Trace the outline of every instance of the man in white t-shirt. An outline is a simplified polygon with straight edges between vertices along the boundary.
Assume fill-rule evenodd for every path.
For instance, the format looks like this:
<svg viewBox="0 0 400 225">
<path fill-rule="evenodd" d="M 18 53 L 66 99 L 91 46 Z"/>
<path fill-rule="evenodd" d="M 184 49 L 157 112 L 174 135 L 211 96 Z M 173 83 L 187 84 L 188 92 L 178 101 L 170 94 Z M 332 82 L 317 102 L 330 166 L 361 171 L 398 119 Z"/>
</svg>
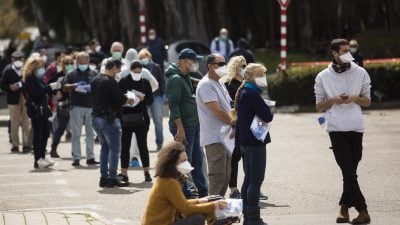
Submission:
<svg viewBox="0 0 400 225">
<path fill-rule="evenodd" d="M 229 184 L 231 167 L 231 157 L 228 151 L 223 144 L 220 135 L 220 131 L 223 125 L 227 125 L 231 124 L 231 119 L 229 115 L 230 109 L 230 96 L 224 84 L 219 82 L 219 79 L 227 74 L 227 69 L 225 60 L 223 56 L 219 54 L 210 54 L 207 58 L 208 73 L 204 76 L 197 86 L 196 95 L 196 100 L 200 125 L 200 145 L 205 147 L 208 166 L 209 188 L 209 195 L 219 195 L 224 196 Z"/>
<path fill-rule="evenodd" d="M 364 130 L 361 106 L 368 107 L 371 102 L 370 96 L 371 80 L 366 70 L 353 62 L 354 58 L 350 54 L 350 46 L 348 41 L 344 39 L 334 39 L 330 45 L 333 58 L 333 62 L 316 76 L 314 89 L 316 98 L 316 109 L 320 112 L 325 112 L 325 116 L 327 123 L 327 130 L 329 134 L 335 159 L 342 172 L 343 178 L 343 192 L 339 204 L 341 207 L 336 223 L 348 223 L 349 219 L 348 208 L 355 207 L 359 213 L 358 217 L 353 220 L 353 224 L 361 224 L 368 223 L 370 220 L 365 199 L 360 189 L 357 179 L 357 168 L 362 156 L 362 139 Z"/>
</svg>

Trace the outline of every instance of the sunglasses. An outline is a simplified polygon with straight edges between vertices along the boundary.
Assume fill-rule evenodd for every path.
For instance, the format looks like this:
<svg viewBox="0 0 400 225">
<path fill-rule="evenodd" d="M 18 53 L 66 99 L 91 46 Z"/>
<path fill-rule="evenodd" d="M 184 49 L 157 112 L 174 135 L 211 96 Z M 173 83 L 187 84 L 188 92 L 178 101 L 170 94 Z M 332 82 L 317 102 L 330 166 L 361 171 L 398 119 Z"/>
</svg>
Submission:
<svg viewBox="0 0 400 225">
<path fill-rule="evenodd" d="M 226 62 L 215 62 L 211 64 L 215 64 L 219 66 L 219 67 L 227 65 L 226 64 Z"/>
</svg>

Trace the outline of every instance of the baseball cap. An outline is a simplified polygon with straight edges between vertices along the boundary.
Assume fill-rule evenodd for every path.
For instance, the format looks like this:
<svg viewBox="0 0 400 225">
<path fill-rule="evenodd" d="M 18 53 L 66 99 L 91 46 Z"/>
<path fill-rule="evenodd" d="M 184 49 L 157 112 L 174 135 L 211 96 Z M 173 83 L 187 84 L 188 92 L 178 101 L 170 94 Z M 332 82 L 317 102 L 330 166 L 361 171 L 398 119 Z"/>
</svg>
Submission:
<svg viewBox="0 0 400 225">
<path fill-rule="evenodd" d="M 196 61 L 197 59 L 201 59 L 202 57 L 197 55 L 197 53 L 193 50 L 189 48 L 184 48 L 186 49 L 181 50 L 178 56 L 178 59 L 188 59 Z"/>
<path fill-rule="evenodd" d="M 14 51 L 11 56 L 13 58 L 23 58 L 24 57 L 24 53 L 23 53 L 20 51 Z"/>
</svg>

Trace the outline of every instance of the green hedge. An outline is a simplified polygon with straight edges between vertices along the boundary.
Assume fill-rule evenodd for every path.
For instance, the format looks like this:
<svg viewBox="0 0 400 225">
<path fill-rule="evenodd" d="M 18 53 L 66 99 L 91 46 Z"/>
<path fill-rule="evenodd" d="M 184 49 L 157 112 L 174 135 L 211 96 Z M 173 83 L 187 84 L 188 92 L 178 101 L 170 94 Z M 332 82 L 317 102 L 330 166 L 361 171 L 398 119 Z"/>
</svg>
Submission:
<svg viewBox="0 0 400 225">
<path fill-rule="evenodd" d="M 281 72 L 268 77 L 268 84 L 269 82 L 268 93 L 270 98 L 277 101 L 277 106 L 290 105 L 314 105 L 315 101 L 314 94 L 314 84 L 315 78 L 319 72 L 326 68 L 326 66 L 316 66 L 314 67 L 300 67 L 290 68 L 284 73 Z M 386 101 L 400 100 L 400 62 L 394 63 L 370 64 L 365 66 L 371 78 L 372 85 L 373 101 L 378 99 Z"/>
</svg>

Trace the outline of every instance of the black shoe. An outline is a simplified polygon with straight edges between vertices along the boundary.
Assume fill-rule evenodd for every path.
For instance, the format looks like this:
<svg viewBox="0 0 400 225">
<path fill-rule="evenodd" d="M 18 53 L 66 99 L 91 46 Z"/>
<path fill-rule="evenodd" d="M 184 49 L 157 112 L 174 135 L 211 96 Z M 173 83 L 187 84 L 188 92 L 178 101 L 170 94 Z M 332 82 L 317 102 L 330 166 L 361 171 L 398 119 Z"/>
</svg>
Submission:
<svg viewBox="0 0 400 225">
<path fill-rule="evenodd" d="M 129 177 L 127 175 L 119 174 L 118 173 L 118 177 L 121 178 L 119 179 L 125 182 L 129 183 Z"/>
<path fill-rule="evenodd" d="M 23 148 L 22 152 L 25 153 L 30 153 L 32 150 L 32 148 L 26 146 L 24 147 Z"/>
<path fill-rule="evenodd" d="M 36 169 L 39 168 L 38 164 L 35 160 L 34 165 L 35 170 Z"/>
<path fill-rule="evenodd" d="M 80 161 L 78 160 L 74 160 L 72 164 L 72 166 L 80 166 Z"/>
<path fill-rule="evenodd" d="M 268 200 L 268 196 L 267 196 L 260 192 L 259 200 Z"/>
<path fill-rule="evenodd" d="M 18 146 L 13 146 L 11 149 L 12 154 L 13 153 L 15 153 L 19 152 L 19 150 Z"/>
<path fill-rule="evenodd" d="M 60 157 L 56 151 L 54 150 L 53 150 L 50 152 L 50 156 L 53 158 L 60 158 Z"/>
<path fill-rule="evenodd" d="M 86 161 L 86 164 L 89 165 L 94 165 L 101 164 L 99 162 L 95 161 L 95 159 L 90 159 Z"/>
<path fill-rule="evenodd" d="M 107 187 L 116 187 L 114 186 L 121 187 L 125 187 L 129 186 L 129 183 L 127 182 L 122 181 L 119 177 L 116 179 L 108 179 L 108 182 Z"/>
<path fill-rule="evenodd" d="M 108 187 L 109 183 L 109 178 L 101 177 L 100 179 L 99 186 L 102 187 Z"/>
<path fill-rule="evenodd" d="M 145 178 L 145 182 L 151 182 L 152 180 L 151 176 L 149 172 L 145 172 L 144 174 Z"/>
</svg>

